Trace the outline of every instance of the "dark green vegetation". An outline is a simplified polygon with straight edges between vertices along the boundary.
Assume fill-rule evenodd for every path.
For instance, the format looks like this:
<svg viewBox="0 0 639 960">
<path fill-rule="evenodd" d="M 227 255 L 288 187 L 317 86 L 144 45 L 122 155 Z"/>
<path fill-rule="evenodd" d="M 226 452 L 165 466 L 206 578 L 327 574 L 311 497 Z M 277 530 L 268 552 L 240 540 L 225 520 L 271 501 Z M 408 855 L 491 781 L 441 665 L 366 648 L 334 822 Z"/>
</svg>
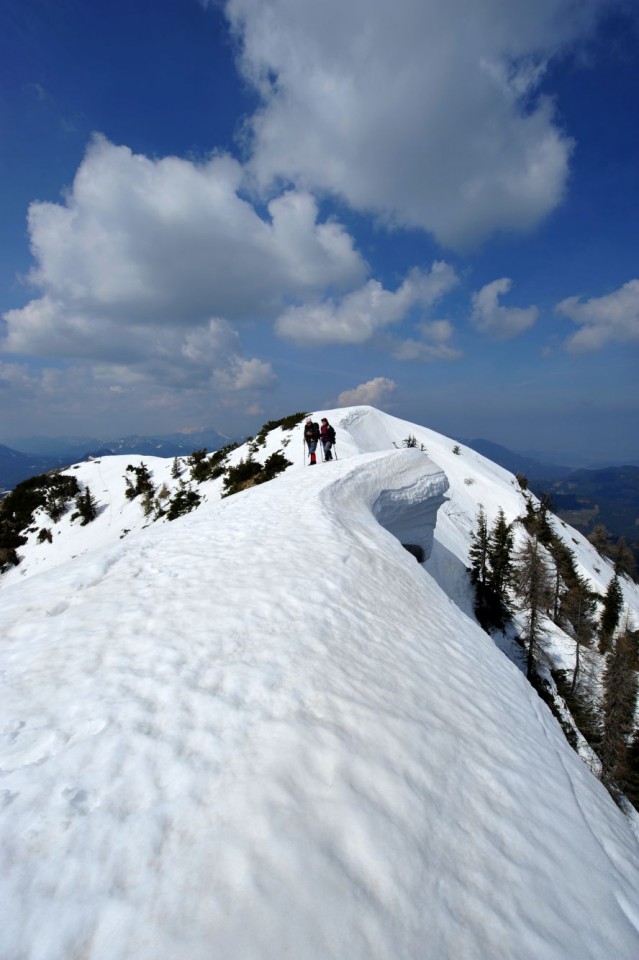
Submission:
<svg viewBox="0 0 639 960">
<path fill-rule="evenodd" d="M 150 472 L 145 464 L 143 462 L 138 466 L 128 465 L 126 469 L 127 473 L 132 473 L 136 481 L 132 481 L 129 477 L 125 477 L 126 487 L 125 495 L 129 500 L 133 500 L 138 496 L 143 496 L 146 494 L 153 493 L 154 487 Z"/>
<path fill-rule="evenodd" d="M 234 467 L 229 467 L 223 482 L 224 492 L 223 496 L 231 495 L 249 487 L 269 481 L 293 464 L 280 451 L 276 451 L 268 457 L 263 465 L 249 458 L 241 461 Z"/>
<path fill-rule="evenodd" d="M 226 468 L 225 464 L 231 452 L 238 447 L 239 443 L 232 443 L 224 446 L 209 456 L 206 449 L 196 450 L 185 460 L 190 469 L 190 476 L 193 481 L 199 483 L 220 478 L 224 473 Z"/>
<path fill-rule="evenodd" d="M 68 475 L 53 473 L 30 478 L 18 484 L 0 503 L 0 572 L 19 564 L 18 548 L 28 542 L 25 534 L 32 526 L 36 511 L 42 509 L 55 524 L 66 511 L 69 503 L 81 492 L 76 478 Z M 42 541 L 49 540 L 49 536 L 43 534 Z"/>
<path fill-rule="evenodd" d="M 284 431 L 291 430 L 309 416 L 308 412 L 301 411 L 289 415 L 278 420 L 269 421 L 261 427 L 255 438 L 257 445 L 264 446 L 267 434 L 273 430 L 279 427 Z"/>
<path fill-rule="evenodd" d="M 168 508 L 166 511 L 166 518 L 171 521 L 185 514 L 190 512 L 198 506 L 202 499 L 199 494 L 195 491 L 186 487 L 182 486 L 168 502 Z"/>
<path fill-rule="evenodd" d="M 93 521 L 97 515 L 97 504 L 93 496 L 89 487 L 87 486 L 84 492 L 78 495 L 75 501 L 77 511 L 71 515 L 71 521 L 80 518 L 82 527 Z"/>
<path fill-rule="evenodd" d="M 247 440 L 249 456 L 233 466 L 229 465 L 229 456 L 241 445 L 235 442 L 227 444 L 211 454 L 204 448 L 196 449 L 182 461 L 178 457 L 174 458 L 171 470 L 171 477 L 179 483 L 173 495 L 166 486 L 156 492 L 151 476 L 145 464 L 136 467 L 129 465 L 126 472 L 133 474 L 135 481 L 125 476 L 127 486 L 126 495 L 130 499 L 140 496 L 145 516 L 173 520 L 190 512 L 202 502 L 202 496 L 192 485 L 223 478 L 223 497 L 271 480 L 292 464 L 280 450 L 270 455 L 263 464 L 254 458 L 259 448 L 265 446 L 267 436 L 274 429 L 291 430 L 308 415 L 303 412 L 299 412 L 264 424 L 256 436 Z M 188 470 L 188 479 L 183 479 L 184 465 Z M 284 438 L 281 445 L 286 446 L 289 440 Z"/>
<path fill-rule="evenodd" d="M 70 465 L 84 461 L 89 457 L 120 455 L 133 455 L 161 457 L 187 456 L 195 447 L 207 445 L 214 450 L 229 440 L 211 427 L 192 433 L 176 433 L 152 436 L 135 435 L 117 438 L 77 437 L 41 438 L 33 437 L 16 439 L 15 446 L 8 440 L 9 447 L 0 442 L 0 492 L 11 489 L 18 483 L 30 477 L 65 468 Z"/>
<path fill-rule="evenodd" d="M 511 613 L 508 589 L 512 582 L 514 572 L 512 560 L 513 538 L 511 527 L 507 523 L 501 509 L 489 534 L 485 512 L 480 504 L 477 520 L 477 530 L 471 534 L 472 544 L 470 549 L 471 571 L 471 578 L 475 588 L 475 611 L 478 621 L 485 630 L 502 629 L 509 620 Z"/>
<path fill-rule="evenodd" d="M 526 671 L 528 679 L 554 712 L 573 748 L 578 748 L 581 735 L 598 757 L 599 776 L 613 797 L 622 804 L 625 797 L 639 810 L 639 730 L 634 727 L 639 683 L 639 633 L 623 620 L 623 596 L 620 583 L 623 572 L 619 551 L 605 595 L 594 593 L 589 582 L 579 574 L 574 554 L 552 528 L 549 495 L 537 503 L 528 494 L 525 515 L 515 521 L 527 531 L 523 546 L 513 554 L 513 533 L 500 510 L 490 533 L 485 514 L 480 505 L 470 551 L 471 579 L 475 587 L 475 607 L 478 620 L 486 631 L 507 628 L 515 608 L 522 614 L 522 634 L 518 639 L 526 653 Z M 545 623 L 556 623 L 575 643 L 575 660 L 573 671 L 555 670 L 544 651 Z"/>
</svg>

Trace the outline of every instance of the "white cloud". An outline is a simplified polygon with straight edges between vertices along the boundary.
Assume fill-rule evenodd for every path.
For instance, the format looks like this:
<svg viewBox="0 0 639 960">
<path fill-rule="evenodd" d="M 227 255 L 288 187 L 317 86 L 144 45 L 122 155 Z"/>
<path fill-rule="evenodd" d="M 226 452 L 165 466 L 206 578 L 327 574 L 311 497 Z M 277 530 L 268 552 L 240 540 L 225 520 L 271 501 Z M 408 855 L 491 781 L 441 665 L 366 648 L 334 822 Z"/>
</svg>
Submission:
<svg viewBox="0 0 639 960">
<path fill-rule="evenodd" d="M 568 338 L 565 344 L 567 349 L 574 352 L 598 349 L 609 342 L 639 342 L 639 280 L 631 280 L 619 289 L 609 294 L 582 302 L 580 297 L 570 297 L 557 304 L 556 312 L 567 317 L 580 326 L 579 330 Z"/>
<path fill-rule="evenodd" d="M 0 361 L 0 393 L 13 393 L 31 389 L 33 382 L 33 378 L 26 365 L 13 363 L 9 364 Z"/>
<path fill-rule="evenodd" d="M 281 179 L 308 187 L 333 191 L 358 210 L 371 211 L 395 223 L 430 230 L 443 244 L 462 247 L 498 230 L 529 230 L 561 202 L 573 143 L 556 121 L 552 100 L 539 95 L 539 86 L 548 62 L 590 35 L 598 16 L 613 0 L 537 0 L 533 3 L 504 0 L 413 0 L 322 0 L 227 0 L 226 13 L 241 44 L 241 70 L 262 96 L 262 106 L 249 123 L 253 153 L 251 169 L 260 185 L 267 186 Z"/>
<path fill-rule="evenodd" d="M 473 295 L 471 321 L 480 332 L 488 334 L 498 339 L 509 339 L 518 335 L 530 327 L 536 322 L 538 315 L 537 307 L 521 308 L 510 308 L 501 306 L 498 301 L 500 296 L 509 292 L 513 282 L 507 278 L 501 278 L 486 285 Z"/>
<path fill-rule="evenodd" d="M 433 263 L 430 272 L 426 273 L 416 268 L 412 270 L 397 290 L 393 292 L 384 289 L 378 281 L 371 280 L 360 288 L 346 295 L 340 300 L 331 299 L 309 306 L 288 308 L 276 321 L 276 332 L 300 345 L 313 346 L 333 343 L 346 344 L 360 344 L 366 342 L 379 330 L 402 321 L 416 305 L 425 308 L 430 306 L 456 285 L 457 278 L 452 267 L 442 261 Z"/>
<path fill-rule="evenodd" d="M 352 389 L 340 393 L 337 399 L 338 406 L 369 405 L 380 407 L 385 401 L 396 389 L 397 385 L 393 380 L 383 377 L 377 377 Z"/>
<path fill-rule="evenodd" d="M 449 344 L 455 334 L 453 324 L 448 320 L 438 320 L 428 323 L 421 324 L 418 328 L 421 334 L 421 339 L 408 338 L 393 343 L 391 351 L 394 358 L 401 361 L 422 361 L 427 362 L 456 360 L 462 357 L 462 352 Z"/>
<path fill-rule="evenodd" d="M 44 297 L 6 315 L 9 328 L 8 347 L 17 352 L 31 351 L 42 356 L 70 356 L 95 366 L 96 371 L 108 371 L 107 377 L 127 383 L 147 381 L 174 387 L 195 387 L 207 384 L 230 390 L 262 389 L 272 386 L 276 379 L 270 365 L 256 359 L 244 360 L 239 335 L 226 320 L 219 318 L 210 319 L 197 326 L 184 327 L 165 324 L 149 330 L 148 325 L 105 319 L 70 313 L 65 304 Z"/>
<path fill-rule="evenodd" d="M 171 157 L 154 161 L 97 137 L 89 148 L 63 204 L 33 203 L 29 211 L 29 229 L 35 264 L 29 278 L 42 294 L 22 308 L 5 313 L 6 336 L 1 348 L 10 353 L 81 360 L 123 371 L 130 367 L 130 376 L 170 384 L 208 381 L 214 386 L 237 391 L 265 389 L 275 381 L 271 367 L 256 358 L 244 359 L 238 338 L 228 321 L 274 318 L 284 303 L 316 296 L 328 286 L 336 290 L 349 289 L 363 280 L 368 269 L 343 226 L 333 221 L 319 222 L 316 200 L 303 191 L 288 191 L 269 202 L 265 217 L 240 195 L 243 167 L 227 156 L 218 156 L 201 165 Z"/>
<path fill-rule="evenodd" d="M 64 204 L 33 203 L 28 213 L 32 250 L 37 262 L 30 279 L 51 298 L 82 314 L 132 319 L 151 324 L 166 320 L 178 324 L 213 315 L 233 319 L 273 314 L 285 297 L 310 295 L 327 284 L 347 289 L 364 277 L 366 267 L 345 230 L 335 222 L 319 223 L 316 202 L 306 193 L 293 190 L 271 201 L 266 219 L 259 216 L 254 207 L 240 196 L 243 176 L 242 166 L 228 156 L 217 156 L 202 165 L 172 157 L 153 160 L 97 137 L 89 148 Z"/>
<path fill-rule="evenodd" d="M 273 372 L 270 364 L 256 358 L 249 360 L 236 357 L 230 367 L 215 375 L 219 384 L 225 388 L 233 391 L 256 390 L 263 390 L 276 386 L 277 378 Z"/>
</svg>

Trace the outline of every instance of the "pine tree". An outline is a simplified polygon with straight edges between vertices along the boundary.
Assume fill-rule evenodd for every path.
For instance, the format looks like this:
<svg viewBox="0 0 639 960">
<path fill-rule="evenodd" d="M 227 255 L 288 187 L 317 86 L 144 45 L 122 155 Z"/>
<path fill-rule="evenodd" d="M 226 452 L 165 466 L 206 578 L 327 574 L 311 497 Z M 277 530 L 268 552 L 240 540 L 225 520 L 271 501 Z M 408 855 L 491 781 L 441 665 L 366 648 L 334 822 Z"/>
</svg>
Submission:
<svg viewBox="0 0 639 960">
<path fill-rule="evenodd" d="M 527 645 L 527 676 L 529 680 L 533 678 L 536 651 L 541 637 L 543 620 L 552 597 L 552 583 L 550 571 L 538 536 L 529 537 L 519 552 L 515 565 L 514 584 L 520 606 L 524 613 L 525 619 L 524 641 Z"/>
<path fill-rule="evenodd" d="M 604 732 L 600 749 L 601 769 L 600 779 L 608 786 L 618 787 L 627 773 L 627 738 L 632 733 L 637 699 L 637 673 L 632 669 L 635 655 L 634 646 L 629 630 L 625 630 L 614 641 L 603 676 L 604 692 Z"/>
<path fill-rule="evenodd" d="M 475 613 L 480 624 L 486 631 L 495 628 L 502 629 L 510 616 L 508 589 L 513 574 L 511 557 L 513 545 L 513 534 L 501 507 L 490 535 L 488 531 L 486 516 L 482 505 L 480 504 L 477 519 L 477 530 L 471 533 L 472 544 L 469 553 L 471 564 L 471 579 L 475 586 Z"/>
<path fill-rule="evenodd" d="M 499 508 L 498 514 L 490 535 L 487 554 L 490 571 L 488 582 L 493 593 L 500 603 L 507 607 L 507 588 L 512 580 L 513 574 L 512 553 L 514 540 L 511 525 L 506 521 L 503 509 Z"/>
<path fill-rule="evenodd" d="M 625 574 L 631 578 L 635 578 L 637 570 L 634 555 L 632 551 L 628 546 L 624 537 L 621 537 L 614 548 L 613 553 L 615 560 L 615 565 L 614 569 L 617 574 Z"/>
<path fill-rule="evenodd" d="M 171 521 L 190 512 L 200 504 L 202 498 L 196 491 L 182 484 L 168 503 L 167 519 Z"/>
<path fill-rule="evenodd" d="M 563 542 L 558 536 L 554 535 L 549 547 L 556 568 L 555 579 L 555 588 L 553 608 L 553 621 L 560 626 L 565 626 L 566 619 L 570 619 L 566 614 L 566 609 L 563 598 L 579 584 L 579 577 L 577 573 L 574 554 Z"/>
<path fill-rule="evenodd" d="M 81 518 L 81 525 L 86 525 L 94 520 L 97 515 L 97 503 L 90 490 L 88 485 L 84 492 L 77 497 L 75 503 L 79 514 Z"/>
<path fill-rule="evenodd" d="M 581 647 L 589 648 L 592 644 L 595 631 L 595 616 L 597 604 L 597 598 L 586 579 L 577 576 L 575 581 L 563 595 L 561 601 L 559 621 L 563 624 L 571 624 L 576 646 L 574 667 L 571 686 L 571 693 L 575 693 L 579 683 L 581 667 Z"/>
<path fill-rule="evenodd" d="M 541 544 L 548 547 L 555 540 L 555 535 L 549 520 L 549 514 L 551 510 L 552 502 L 549 493 L 542 493 L 537 507 L 532 497 L 527 497 L 526 502 L 526 515 L 523 519 L 523 525 L 530 536 L 537 537 Z"/>
<path fill-rule="evenodd" d="M 604 556 L 608 555 L 610 548 L 610 535 L 609 533 L 603 524 L 597 524 L 587 536 L 588 541 L 594 546 L 598 553 Z"/>
<path fill-rule="evenodd" d="M 127 473 L 133 473 L 136 478 L 135 485 L 125 476 L 126 488 L 125 494 L 129 500 L 135 499 L 138 495 L 153 494 L 154 490 L 151 474 L 147 466 L 143 462 L 138 466 L 129 465 L 125 468 Z"/>
<path fill-rule="evenodd" d="M 469 553 L 469 558 L 471 562 L 471 578 L 474 583 L 478 583 L 484 585 L 486 581 L 488 556 L 488 545 L 489 539 L 486 515 L 482 506 L 480 503 L 477 516 L 477 530 L 471 532 L 471 540 L 472 544 Z"/>
<path fill-rule="evenodd" d="M 610 581 L 604 598 L 602 614 L 600 619 L 599 642 L 599 649 L 601 653 L 606 653 L 610 648 L 612 637 L 619 623 L 623 604 L 623 596 L 616 572 Z"/>
</svg>

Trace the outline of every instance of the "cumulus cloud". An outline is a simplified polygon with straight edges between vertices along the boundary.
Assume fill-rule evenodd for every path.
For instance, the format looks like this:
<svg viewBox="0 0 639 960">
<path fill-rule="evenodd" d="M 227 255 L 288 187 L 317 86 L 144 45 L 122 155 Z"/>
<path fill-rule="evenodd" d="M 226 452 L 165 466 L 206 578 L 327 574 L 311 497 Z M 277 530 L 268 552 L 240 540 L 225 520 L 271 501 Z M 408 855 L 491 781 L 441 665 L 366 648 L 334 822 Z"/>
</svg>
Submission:
<svg viewBox="0 0 639 960">
<path fill-rule="evenodd" d="M 34 422 L 41 433 L 89 433 L 93 436 L 98 429 L 106 436 L 130 433 L 132 428 L 141 432 L 153 433 L 159 430 L 180 429 L 186 423 L 214 423 L 223 408 L 236 417 L 263 411 L 251 392 L 244 389 L 229 389 L 225 382 L 222 392 L 217 392 L 217 384 L 211 382 L 173 383 L 149 376 L 148 372 L 131 366 L 77 364 L 33 370 L 25 364 L 0 364 L 0 404 L 11 414 L 4 419 L 5 436 L 14 436 L 33 431 Z M 235 377 L 242 375 L 242 363 L 235 370 Z M 233 369 L 229 369 L 228 376 L 233 378 Z"/>
<path fill-rule="evenodd" d="M 35 264 L 28 279 L 42 294 L 24 307 L 5 313 L 6 335 L 1 348 L 10 353 L 79 360 L 129 372 L 133 378 L 158 379 L 168 384 L 204 382 L 234 391 L 267 389 L 275 379 L 270 366 L 256 358 L 245 359 L 230 322 L 251 319 L 273 319 L 284 303 L 314 297 L 327 286 L 334 290 L 349 289 L 363 281 L 368 269 L 345 229 L 335 221 L 320 221 L 316 201 L 305 191 L 289 190 L 270 201 L 263 216 L 241 195 L 243 168 L 229 156 L 216 156 L 201 165 L 174 157 L 152 160 L 97 136 L 89 148 L 63 204 L 33 202 L 29 210 L 29 231 Z"/>
<path fill-rule="evenodd" d="M 502 340 L 513 338 L 532 326 L 536 322 L 538 315 L 538 309 L 533 306 L 525 309 L 505 307 L 499 304 L 499 297 L 509 292 L 513 282 L 508 278 L 501 278 L 486 285 L 473 295 L 471 321 L 480 332 L 485 333 Z"/>
<path fill-rule="evenodd" d="M 394 358 L 401 361 L 422 361 L 426 362 L 455 360 L 461 358 L 462 352 L 450 344 L 454 336 L 454 326 L 449 320 L 438 320 L 419 325 L 418 329 L 421 334 L 421 339 L 409 338 L 393 343 L 391 352 Z"/>
<path fill-rule="evenodd" d="M 150 331 L 147 324 L 125 323 L 124 319 L 94 317 L 69 311 L 68 304 L 45 297 L 19 310 L 9 311 L 5 316 L 9 331 L 5 347 L 18 353 L 32 352 L 41 356 L 72 357 L 93 366 L 100 375 L 124 383 L 154 382 L 173 388 L 206 386 L 235 391 L 271 388 L 277 380 L 270 365 L 255 358 L 245 360 L 239 336 L 230 324 L 222 318 L 211 318 L 196 326 L 185 327 L 163 324 Z"/>
<path fill-rule="evenodd" d="M 567 349 L 574 352 L 595 350 L 610 342 L 639 342 L 639 280 L 631 280 L 619 289 L 604 296 L 583 301 L 578 297 L 570 297 L 560 302 L 555 312 L 570 319 L 581 328 L 564 342 Z"/>
<path fill-rule="evenodd" d="M 505 0 L 400 0 L 322 0 L 227 0 L 226 12 L 240 46 L 240 67 L 262 98 L 262 105 L 249 122 L 253 175 L 264 188 L 281 180 L 336 193 L 357 210 L 372 212 L 397 224 L 429 230 L 445 245 L 462 248 L 498 230 L 523 231 L 533 228 L 559 203 L 564 192 L 573 143 L 557 122 L 552 101 L 539 93 L 547 63 L 589 36 L 600 14 L 613 0 L 538 0 L 534 3 Z"/>
<path fill-rule="evenodd" d="M 370 280 L 360 288 L 346 295 L 340 300 L 333 299 L 307 306 L 290 308 L 278 317 L 275 328 L 280 335 L 304 346 L 316 346 L 334 343 L 343 344 L 361 344 L 370 339 L 377 331 L 402 321 L 414 307 L 428 308 L 458 283 L 454 269 L 443 261 L 434 263 L 428 274 L 415 267 L 395 292 L 387 291 L 377 280 Z"/>
<path fill-rule="evenodd" d="M 328 284 L 346 289 L 362 279 L 367 269 L 346 231 L 337 222 L 319 222 L 316 202 L 307 192 L 289 191 L 271 201 L 263 218 L 241 195 L 243 167 L 229 156 L 216 156 L 201 165 L 174 157 L 152 160 L 97 136 L 89 148 L 64 204 L 34 203 L 29 208 L 29 228 L 32 250 L 37 262 L 29 278 L 53 300 L 63 301 L 78 313 L 133 318 L 153 325 L 164 319 L 185 324 L 204 315 L 224 316 L 228 320 L 272 314 L 286 297 L 305 297 Z"/>
<path fill-rule="evenodd" d="M 337 399 L 338 406 L 366 405 L 382 406 L 388 397 L 396 390 L 397 384 L 392 380 L 385 377 L 377 377 L 352 389 L 341 392 Z"/>
<path fill-rule="evenodd" d="M 277 382 L 277 378 L 273 372 L 270 364 L 255 358 L 249 360 L 239 357 L 235 357 L 232 364 L 222 371 L 216 372 L 215 377 L 219 385 L 226 389 L 234 391 L 256 390 L 263 390 L 273 387 Z"/>
</svg>

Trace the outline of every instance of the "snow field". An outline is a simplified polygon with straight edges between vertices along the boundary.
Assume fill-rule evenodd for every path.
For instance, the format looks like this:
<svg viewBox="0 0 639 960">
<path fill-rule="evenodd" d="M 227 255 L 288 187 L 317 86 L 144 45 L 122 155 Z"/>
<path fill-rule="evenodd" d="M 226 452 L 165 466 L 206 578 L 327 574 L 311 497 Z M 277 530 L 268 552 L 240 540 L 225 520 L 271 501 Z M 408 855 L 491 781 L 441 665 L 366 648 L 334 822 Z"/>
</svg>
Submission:
<svg viewBox="0 0 639 960">
<path fill-rule="evenodd" d="M 339 462 L 312 470 L 292 470 L 270 483 L 219 502 L 213 498 L 189 516 L 136 533 L 0 590 L 1 672 L 5 694 L 0 705 L 0 919 L 2 960 L 108 960 L 348 958 L 355 960 L 635 960 L 639 954 L 639 849 L 624 817 L 566 743 L 556 722 L 519 673 L 427 570 L 439 551 L 439 571 L 459 568 L 460 517 L 472 512 L 454 470 L 468 472 L 471 456 L 448 454 L 445 437 L 428 460 L 420 451 L 389 451 L 388 436 L 406 425 L 367 409 L 338 435 Z M 472 473 L 489 503 L 520 495 L 479 457 Z M 411 531 L 428 549 L 438 506 L 435 544 L 425 569 L 389 533 Z M 386 452 L 361 454 L 360 447 L 376 443 Z"/>
</svg>

